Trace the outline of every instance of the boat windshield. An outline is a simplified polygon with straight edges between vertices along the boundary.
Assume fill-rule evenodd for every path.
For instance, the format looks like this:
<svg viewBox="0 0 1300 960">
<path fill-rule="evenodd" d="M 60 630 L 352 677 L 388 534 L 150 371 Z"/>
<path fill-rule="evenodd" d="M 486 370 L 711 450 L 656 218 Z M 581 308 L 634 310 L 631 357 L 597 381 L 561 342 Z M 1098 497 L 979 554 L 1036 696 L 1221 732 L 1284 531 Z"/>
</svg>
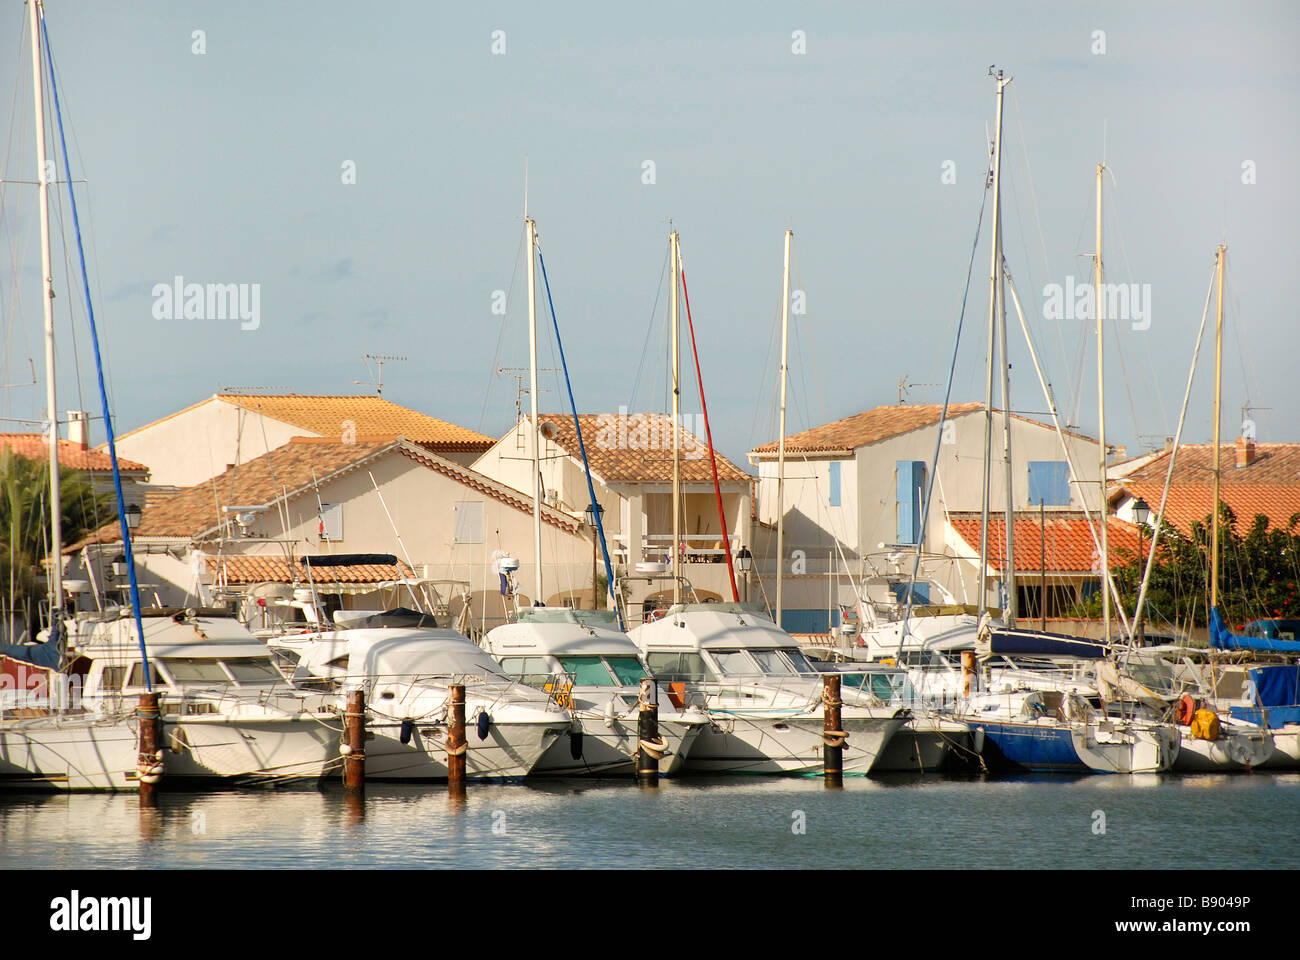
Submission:
<svg viewBox="0 0 1300 960">
<path fill-rule="evenodd" d="M 565 672 L 573 677 L 574 686 L 587 686 L 608 687 L 616 685 L 614 676 L 599 656 L 562 656 L 557 658 Z"/>
<path fill-rule="evenodd" d="M 546 657 L 535 656 L 531 657 L 505 657 L 500 660 L 500 669 L 512 679 L 530 686 L 540 688 L 553 679 L 551 670 Z"/>
<path fill-rule="evenodd" d="M 818 673 L 802 652 L 794 648 L 782 648 L 781 652 L 785 657 L 789 659 L 797 672 L 805 674 L 814 674 Z"/>
<path fill-rule="evenodd" d="M 777 650 L 754 650 L 749 651 L 760 666 L 764 674 L 775 675 L 794 675 L 796 670 L 793 664 Z"/>
<path fill-rule="evenodd" d="M 265 657 L 255 657 L 228 660 L 223 663 L 236 683 L 242 685 L 282 681 L 283 677 L 273 665 L 270 659 Z"/>
<path fill-rule="evenodd" d="M 703 681 L 715 678 L 712 672 L 698 652 L 649 652 L 646 657 L 651 673 L 658 679 L 668 681 Z"/>
<path fill-rule="evenodd" d="M 726 676 L 757 676 L 768 672 L 745 650 L 710 650 L 709 652 L 722 675 Z"/>
<path fill-rule="evenodd" d="M 615 675 L 620 685 L 625 686 L 635 686 L 648 675 L 638 658 L 631 656 L 610 656 L 605 658 L 608 665 Z"/>
<path fill-rule="evenodd" d="M 207 683 L 228 684 L 230 680 L 218 661 L 194 658 L 168 658 L 160 661 L 161 668 L 170 675 L 176 684 Z"/>
</svg>

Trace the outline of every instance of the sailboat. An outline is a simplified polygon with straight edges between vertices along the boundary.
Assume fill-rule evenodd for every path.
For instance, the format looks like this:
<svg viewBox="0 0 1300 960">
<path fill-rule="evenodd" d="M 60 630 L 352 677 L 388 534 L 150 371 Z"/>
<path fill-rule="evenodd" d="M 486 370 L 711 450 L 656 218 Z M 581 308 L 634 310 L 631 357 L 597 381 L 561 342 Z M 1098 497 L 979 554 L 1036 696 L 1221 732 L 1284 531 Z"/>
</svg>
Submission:
<svg viewBox="0 0 1300 960">
<path fill-rule="evenodd" d="M 158 783 L 166 771 L 166 782 L 319 779 L 335 763 L 341 726 L 333 716 L 314 714 L 282 684 L 265 647 L 232 619 L 234 636 L 223 630 L 226 624 L 183 610 L 155 611 L 151 618 L 142 614 L 117 457 L 71 176 L 67 180 L 108 440 L 123 546 L 129 566 L 131 609 L 92 619 L 65 621 L 55 368 L 52 272 L 41 50 L 51 50 L 41 3 L 29 3 L 39 185 L 50 470 L 50 619 L 44 641 L 35 647 L 9 646 L 2 651 L 34 687 L 0 716 L 0 785 L 69 790 L 128 790 Z M 69 163 L 55 73 L 46 56 L 65 172 Z M 146 753 L 140 730 L 146 722 L 157 722 L 163 745 Z M 147 642 L 164 630 L 162 663 L 150 658 Z"/>
<path fill-rule="evenodd" d="M 481 644 L 509 673 L 524 682 L 540 686 L 562 700 L 572 719 L 568 733 L 551 746 L 534 769 L 534 774 L 557 776 L 631 774 L 642 743 L 638 730 L 641 681 L 649 677 L 637 647 L 620 628 L 620 612 L 612 601 L 610 611 L 581 611 L 535 607 L 516 611 L 512 621 L 488 631 Z M 541 265 L 564 374 L 598 536 L 611 587 L 614 580 L 582 434 L 545 269 L 538 246 L 535 222 L 525 214 L 530 365 L 530 419 L 533 489 L 534 589 L 535 604 L 543 597 L 540 467 L 542 435 L 538 417 L 536 263 Z M 695 740 L 710 720 L 701 709 L 674 705 L 668 698 L 659 698 L 658 740 L 647 747 L 665 761 L 662 771 L 666 776 L 680 773 Z"/>
<path fill-rule="evenodd" d="M 732 602 L 699 603 L 689 580 L 675 567 L 670 571 L 660 565 L 645 564 L 622 582 L 670 580 L 672 605 L 629 629 L 629 635 L 644 653 L 650 669 L 679 706 L 696 705 L 706 708 L 713 722 L 700 734 L 687 759 L 688 771 L 708 773 L 821 773 L 825 746 L 821 673 L 814 668 L 791 637 L 759 605 L 739 602 L 734 593 Z M 842 711 L 843 771 L 864 774 L 872 769 L 891 739 L 911 716 L 905 707 L 882 704 L 872 696 L 844 693 Z M 681 558 L 681 455 L 680 404 L 679 290 L 682 276 L 679 237 L 675 230 L 669 235 L 672 282 L 670 309 L 673 399 L 673 558 Z M 783 283 L 783 327 L 788 328 L 789 294 L 789 254 L 792 232 L 786 230 Z M 630 590 L 619 589 L 619 596 L 630 597 Z M 778 585 L 778 617 L 782 600 Z M 782 370 L 784 384 L 785 356 L 783 349 Z"/>
<path fill-rule="evenodd" d="M 1168 770 L 1178 753 L 1179 737 L 1170 725 L 1124 712 L 1117 716 L 1104 711 L 1094 684 L 1081 682 L 1081 670 L 1073 666 L 1040 674 L 1039 689 L 1029 689 L 1001 671 L 1006 693 L 986 693 L 967 698 L 958 713 L 972 725 L 977 747 L 991 759 L 1011 767 L 1030 770 L 1131 773 Z M 1005 529 L 1006 629 L 982 628 L 979 651 L 986 661 L 993 655 L 1039 658 L 1069 664 L 1115 656 L 1111 640 L 1111 578 L 1109 568 L 1105 487 L 1106 469 L 1103 318 L 1100 295 L 1097 300 L 1100 477 L 1099 552 L 1102 582 L 1104 637 L 1102 642 L 1017 628 L 1011 452 L 1009 367 L 1006 345 L 1006 266 L 1003 259 L 1001 228 L 1001 156 L 1004 89 L 1012 79 L 990 68 L 996 83 L 997 115 L 992 156 L 993 216 L 985 419 L 985 460 L 981 528 L 980 577 L 988 569 L 989 545 L 988 531 L 992 377 L 996 348 L 1000 346 L 1004 433 L 1003 454 L 1007 500 Z M 1095 290 L 1102 290 L 1102 163 L 1097 166 Z M 1055 419 L 1055 403 L 1047 397 Z M 1041 372 L 1034 352 L 1034 367 Z"/>
</svg>

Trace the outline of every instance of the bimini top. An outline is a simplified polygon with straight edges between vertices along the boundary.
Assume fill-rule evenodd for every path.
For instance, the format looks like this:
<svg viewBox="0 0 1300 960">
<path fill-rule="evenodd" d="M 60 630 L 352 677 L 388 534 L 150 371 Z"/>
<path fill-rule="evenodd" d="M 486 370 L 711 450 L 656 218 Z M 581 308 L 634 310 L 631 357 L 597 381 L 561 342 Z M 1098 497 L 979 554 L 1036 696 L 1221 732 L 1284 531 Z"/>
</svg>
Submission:
<svg viewBox="0 0 1300 960">
<path fill-rule="evenodd" d="M 1280 639 L 1274 636 L 1246 636 L 1232 633 L 1224 623 L 1218 609 L 1214 608 L 1210 614 L 1210 639 L 1212 647 L 1219 649 L 1270 652 L 1300 652 L 1300 641 Z M 1276 630 L 1262 630 L 1261 633 L 1276 633 Z"/>
<path fill-rule="evenodd" d="M 563 607 L 530 607 L 519 610 L 516 622 L 549 623 L 562 623 L 610 627 L 617 628 L 618 618 L 614 611 L 604 610 L 582 610 Z"/>
</svg>

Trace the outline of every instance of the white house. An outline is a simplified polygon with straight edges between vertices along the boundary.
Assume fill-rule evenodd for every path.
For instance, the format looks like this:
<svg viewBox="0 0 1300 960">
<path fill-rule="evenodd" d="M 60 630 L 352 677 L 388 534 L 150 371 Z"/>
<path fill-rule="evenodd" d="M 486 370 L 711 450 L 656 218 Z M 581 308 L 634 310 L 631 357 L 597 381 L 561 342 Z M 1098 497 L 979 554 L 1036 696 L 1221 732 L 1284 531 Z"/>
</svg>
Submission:
<svg viewBox="0 0 1300 960">
<path fill-rule="evenodd" d="M 981 403 L 950 404 L 947 420 L 940 431 L 941 405 L 903 405 L 882 407 L 785 437 L 785 627 L 797 632 L 825 632 L 837 603 L 852 604 L 854 597 L 847 578 L 882 570 L 892 558 L 911 554 L 919 543 L 927 559 L 923 571 L 950 591 L 956 599 L 976 603 L 979 596 L 978 547 L 974 564 L 952 538 L 949 514 L 981 510 L 985 419 Z M 1096 510 L 1101 499 L 1099 446 L 1093 438 L 1064 431 L 1064 445 L 1052 425 L 1014 414 L 1011 419 L 1013 509 Z M 773 441 L 752 449 L 748 458 L 758 469 L 756 513 L 765 535 L 755 554 L 768 596 L 774 593 L 778 442 Z M 995 410 L 989 490 L 990 512 L 1003 513 L 1006 507 L 1001 413 Z M 997 602 L 997 569 L 991 565 L 986 584 L 988 602 Z M 923 520 L 936 446 L 938 459 L 928 520 Z M 1072 459 L 1080 482 L 1072 484 L 1065 450 Z M 830 566 L 837 568 L 839 584 L 827 584 Z"/>
<path fill-rule="evenodd" d="M 256 584 L 308 586 L 303 557 L 345 553 L 390 555 L 399 562 L 313 576 L 319 592 L 335 595 L 335 605 L 369 608 L 382 601 L 379 584 L 406 575 L 461 582 L 442 596 L 470 594 L 472 624 L 477 628 L 503 622 L 505 611 L 493 562 L 501 554 L 520 559 L 521 603 L 531 603 L 534 580 L 532 500 L 517 491 L 402 438 L 375 438 L 349 443 L 337 438 L 298 438 L 264 455 L 146 507 L 133 541 L 147 605 L 188 606 L 221 599 L 222 593 L 248 598 Z M 582 521 L 550 507 L 542 508 L 543 598 L 549 606 L 590 604 L 590 537 Z M 122 550 L 117 527 L 110 525 L 68 551 L 75 554 L 69 574 L 89 579 L 104 591 L 120 595 L 127 578 L 111 569 Z"/>
<path fill-rule="evenodd" d="M 401 436 L 425 449 L 466 465 L 494 443 L 492 438 L 393 403 L 376 395 L 349 396 L 217 394 L 177 412 L 117 437 L 118 454 L 149 466 L 153 485 L 190 487 L 279 448 L 295 436 L 338 437 L 353 440 L 369 436 Z"/>
</svg>

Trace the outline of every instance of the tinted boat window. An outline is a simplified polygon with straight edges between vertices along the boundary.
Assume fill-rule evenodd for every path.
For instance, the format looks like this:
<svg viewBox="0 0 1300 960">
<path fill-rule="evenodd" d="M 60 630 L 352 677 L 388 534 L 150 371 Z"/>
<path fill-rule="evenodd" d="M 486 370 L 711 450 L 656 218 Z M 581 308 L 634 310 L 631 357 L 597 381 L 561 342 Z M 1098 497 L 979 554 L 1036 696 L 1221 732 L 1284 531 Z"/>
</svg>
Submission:
<svg viewBox="0 0 1300 960">
<path fill-rule="evenodd" d="M 127 685 L 131 687 L 145 687 L 143 663 L 137 662 L 131 666 L 131 673 Z M 156 665 L 151 662 L 150 667 L 152 682 L 154 688 L 165 683 Z"/>
<path fill-rule="evenodd" d="M 791 662 L 796 670 L 801 673 L 817 673 L 818 671 L 814 668 L 801 651 L 793 648 L 782 648 L 781 653 L 785 655 Z"/>
<path fill-rule="evenodd" d="M 557 658 L 566 673 L 570 674 L 574 679 L 574 684 L 578 686 L 614 686 L 615 682 L 611 673 L 598 656 L 570 656 Z"/>
<path fill-rule="evenodd" d="M 282 676 L 267 658 L 250 658 L 225 661 L 225 665 L 238 683 L 243 684 L 263 683 L 282 680 Z"/>
<path fill-rule="evenodd" d="M 511 678 L 528 685 L 540 688 L 552 680 L 551 670 L 546 657 L 505 657 L 500 660 L 501 669 Z"/>
<path fill-rule="evenodd" d="M 730 651 L 714 650 L 710 652 L 721 673 L 725 676 L 755 676 L 763 672 L 758 663 L 745 650 L 736 650 Z"/>
<path fill-rule="evenodd" d="M 646 658 L 653 676 L 668 681 L 703 680 L 711 679 L 711 672 L 699 654 L 694 652 L 649 652 Z"/>
<path fill-rule="evenodd" d="M 189 658 L 170 658 L 163 661 L 163 666 L 178 684 L 195 683 L 213 683 L 228 684 L 230 680 L 217 661 Z"/>
<path fill-rule="evenodd" d="M 751 650 L 750 652 L 765 674 L 788 675 L 794 675 L 796 671 L 791 663 L 776 650 Z"/>
<path fill-rule="evenodd" d="M 608 665 L 613 671 L 620 685 L 627 686 L 638 684 L 641 679 L 646 677 L 647 673 L 638 659 L 632 656 L 612 656 L 605 658 Z"/>
</svg>

